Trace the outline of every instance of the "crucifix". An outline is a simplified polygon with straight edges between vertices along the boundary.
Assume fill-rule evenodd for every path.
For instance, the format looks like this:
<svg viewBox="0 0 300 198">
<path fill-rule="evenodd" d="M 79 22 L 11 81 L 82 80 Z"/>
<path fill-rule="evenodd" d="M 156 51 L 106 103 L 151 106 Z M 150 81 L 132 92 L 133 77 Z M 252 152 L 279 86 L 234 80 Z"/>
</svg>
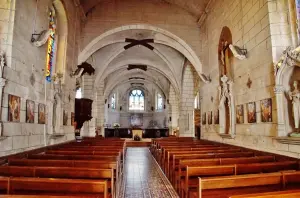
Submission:
<svg viewBox="0 0 300 198">
<path fill-rule="evenodd" d="M 221 56 L 220 59 L 223 66 L 223 75 L 227 75 L 227 68 L 229 65 L 229 45 L 227 41 L 222 41 L 222 50 L 220 51 L 221 55 L 220 53 Z"/>
</svg>

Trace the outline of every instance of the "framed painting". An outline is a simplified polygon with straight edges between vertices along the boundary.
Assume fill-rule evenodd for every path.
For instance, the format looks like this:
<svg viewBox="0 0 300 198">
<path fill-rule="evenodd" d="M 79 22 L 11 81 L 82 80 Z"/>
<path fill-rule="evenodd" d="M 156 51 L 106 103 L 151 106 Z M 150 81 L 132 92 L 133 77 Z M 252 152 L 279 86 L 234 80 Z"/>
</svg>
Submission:
<svg viewBox="0 0 300 198">
<path fill-rule="evenodd" d="M 74 126 L 75 122 L 74 124 L 75 120 L 75 113 L 73 112 L 71 112 L 71 126 Z M 97 124 L 97 119 L 96 122 Z"/>
<path fill-rule="evenodd" d="M 45 119 L 46 111 L 46 106 L 43 104 L 38 104 L 38 124 L 45 124 L 45 123 L 46 117 Z"/>
<path fill-rule="evenodd" d="M 142 127 L 143 125 L 143 114 L 133 114 L 132 116 L 131 114 L 130 120 L 131 126 L 134 127 Z"/>
<path fill-rule="evenodd" d="M 248 123 L 256 123 L 256 106 L 255 102 L 251 102 L 247 104 L 247 109 Z"/>
<path fill-rule="evenodd" d="M 212 111 L 209 111 L 208 114 L 208 124 L 211 125 L 212 123 Z"/>
<path fill-rule="evenodd" d="M 63 110 L 63 125 L 66 126 L 67 125 L 68 117 L 68 112 L 65 110 Z"/>
<path fill-rule="evenodd" d="M 205 125 L 206 123 L 206 112 L 202 114 L 202 125 Z"/>
<path fill-rule="evenodd" d="M 20 111 L 21 101 L 20 97 L 12 95 L 9 94 L 8 97 L 8 121 L 13 122 L 20 122 Z"/>
<path fill-rule="evenodd" d="M 243 105 L 237 105 L 236 110 L 236 123 L 239 124 L 243 124 L 244 122 L 244 110 Z"/>
<path fill-rule="evenodd" d="M 35 116 L 34 112 L 35 108 L 35 102 L 30 100 L 26 100 L 26 123 L 34 123 L 34 118 Z"/>
<path fill-rule="evenodd" d="M 260 101 L 261 113 L 261 121 L 264 122 L 272 122 L 272 99 L 270 98 L 266 99 Z"/>
<path fill-rule="evenodd" d="M 218 109 L 214 111 L 214 124 L 219 124 L 219 110 Z"/>
</svg>

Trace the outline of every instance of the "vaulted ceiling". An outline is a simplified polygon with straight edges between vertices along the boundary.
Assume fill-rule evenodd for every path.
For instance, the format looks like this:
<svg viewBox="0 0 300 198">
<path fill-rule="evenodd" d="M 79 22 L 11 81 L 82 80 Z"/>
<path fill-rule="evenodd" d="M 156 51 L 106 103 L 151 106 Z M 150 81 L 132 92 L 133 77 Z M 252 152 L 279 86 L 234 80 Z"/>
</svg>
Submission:
<svg viewBox="0 0 300 198">
<path fill-rule="evenodd" d="M 191 14 L 199 18 L 201 17 L 201 16 L 205 11 L 206 6 L 208 5 L 211 0 L 151 0 L 154 1 L 163 1 L 167 3 L 176 5 L 187 11 Z M 80 0 L 80 2 L 85 13 L 87 13 L 96 6 L 100 3 L 109 2 L 114 0 Z M 125 1 L 127 0 L 123 0 L 121 1 Z"/>
</svg>

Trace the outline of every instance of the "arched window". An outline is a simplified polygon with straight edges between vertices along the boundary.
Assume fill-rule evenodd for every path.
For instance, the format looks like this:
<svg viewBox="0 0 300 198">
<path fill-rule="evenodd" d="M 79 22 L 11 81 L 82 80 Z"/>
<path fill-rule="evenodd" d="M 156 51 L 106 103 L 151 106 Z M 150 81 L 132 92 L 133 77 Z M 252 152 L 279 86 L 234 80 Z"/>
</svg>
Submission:
<svg viewBox="0 0 300 198">
<path fill-rule="evenodd" d="M 82 93 L 81 88 L 79 88 L 76 90 L 76 94 L 75 98 L 80 99 L 82 98 Z"/>
<path fill-rule="evenodd" d="M 52 71 L 56 61 L 55 57 L 57 41 L 56 40 L 56 20 L 55 9 L 52 7 L 49 12 L 49 25 L 50 35 L 48 39 L 47 57 L 46 58 L 47 62 L 46 69 L 46 80 L 49 82 L 51 82 Z"/>
<path fill-rule="evenodd" d="M 116 109 L 116 94 L 113 94 L 111 98 L 111 107 L 112 109 Z"/>
<path fill-rule="evenodd" d="M 48 39 L 47 57 L 46 58 L 47 61 L 46 66 L 46 70 L 45 74 L 46 76 L 46 80 L 50 82 L 52 75 L 60 76 L 58 77 L 64 83 L 66 66 L 67 43 L 68 25 L 66 12 L 64 6 L 60 0 L 53 0 L 53 4 L 49 10 L 49 25 L 48 27 L 50 31 L 50 35 Z"/>
<path fill-rule="evenodd" d="M 156 98 L 156 109 L 158 110 L 162 110 L 163 108 L 163 99 L 161 95 L 162 94 L 157 93 Z"/>
<path fill-rule="evenodd" d="M 144 92 L 141 90 L 137 89 L 130 91 L 129 100 L 129 110 L 144 110 Z"/>
<path fill-rule="evenodd" d="M 194 101 L 194 109 L 199 109 L 200 108 L 199 99 L 199 93 L 197 93 L 197 94 Z"/>
</svg>

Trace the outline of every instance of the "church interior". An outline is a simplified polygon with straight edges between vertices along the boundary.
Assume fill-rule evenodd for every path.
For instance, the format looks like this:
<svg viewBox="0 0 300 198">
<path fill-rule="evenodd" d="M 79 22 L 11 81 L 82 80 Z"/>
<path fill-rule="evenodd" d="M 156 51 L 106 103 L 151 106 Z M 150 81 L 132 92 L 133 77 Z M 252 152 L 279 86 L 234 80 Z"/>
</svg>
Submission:
<svg viewBox="0 0 300 198">
<path fill-rule="evenodd" d="M 67 198 L 72 197 L 119 198 L 300 198 L 300 1 L 296 0 L 0 0 L 0 198 Z"/>
</svg>

